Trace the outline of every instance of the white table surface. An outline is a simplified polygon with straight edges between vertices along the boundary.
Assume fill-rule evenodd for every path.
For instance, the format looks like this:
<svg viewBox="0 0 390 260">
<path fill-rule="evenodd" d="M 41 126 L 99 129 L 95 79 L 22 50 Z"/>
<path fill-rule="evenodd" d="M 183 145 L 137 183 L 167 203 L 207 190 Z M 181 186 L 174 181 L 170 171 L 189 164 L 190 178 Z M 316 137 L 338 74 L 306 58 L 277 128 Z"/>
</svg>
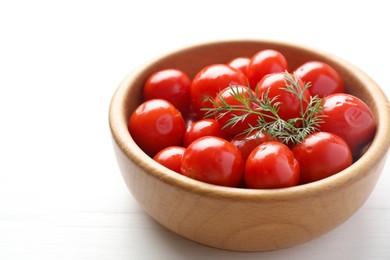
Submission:
<svg viewBox="0 0 390 260">
<path fill-rule="evenodd" d="M 122 79 L 136 67 L 165 52 L 204 41 L 245 38 L 282 40 L 301 44 L 337 55 L 355 64 L 374 79 L 390 98 L 390 78 L 389 1 L 383 1 L 223 1 L 39 1 L 0 1 L 0 260 L 15 259 L 390 259 L 390 158 L 386 163 L 383 173 L 373 193 L 361 209 L 342 226 L 314 241 L 288 249 L 273 252 L 243 253 L 223 251 L 203 246 L 179 237 L 162 227 L 145 214 L 125 187 L 114 157 L 108 126 L 108 107 L 112 94 Z"/>
</svg>

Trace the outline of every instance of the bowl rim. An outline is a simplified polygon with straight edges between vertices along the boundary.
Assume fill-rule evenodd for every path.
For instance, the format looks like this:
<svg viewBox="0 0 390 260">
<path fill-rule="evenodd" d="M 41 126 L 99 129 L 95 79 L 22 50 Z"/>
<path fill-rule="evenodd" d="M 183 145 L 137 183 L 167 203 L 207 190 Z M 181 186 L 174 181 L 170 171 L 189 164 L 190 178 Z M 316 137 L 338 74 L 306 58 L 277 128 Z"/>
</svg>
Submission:
<svg viewBox="0 0 390 260">
<path fill-rule="evenodd" d="M 190 191 L 202 195 L 232 200 L 261 201 L 288 200 L 303 196 L 315 195 L 319 192 L 341 187 L 345 184 L 361 178 L 379 163 L 382 158 L 386 156 L 390 145 L 390 104 L 382 89 L 368 75 L 352 64 L 336 56 L 305 46 L 293 43 L 270 40 L 248 39 L 226 40 L 205 42 L 191 45 L 166 53 L 155 58 L 129 73 L 118 86 L 112 97 L 109 108 L 109 126 L 113 140 L 131 161 L 147 173 L 160 180 L 179 189 Z M 125 97 L 129 95 L 130 87 L 136 77 L 161 60 L 174 54 L 189 51 L 196 48 L 212 45 L 249 42 L 290 47 L 319 55 L 338 63 L 347 69 L 360 81 L 366 86 L 370 86 L 367 90 L 370 96 L 375 98 L 374 107 L 377 107 L 373 112 L 377 122 L 376 134 L 371 144 L 363 156 L 356 161 L 349 167 L 336 174 L 321 180 L 306 184 L 287 188 L 273 189 L 254 189 L 226 187 L 206 183 L 186 177 L 168 169 L 156 162 L 142 151 L 133 140 L 128 131 L 127 125 Z"/>
</svg>

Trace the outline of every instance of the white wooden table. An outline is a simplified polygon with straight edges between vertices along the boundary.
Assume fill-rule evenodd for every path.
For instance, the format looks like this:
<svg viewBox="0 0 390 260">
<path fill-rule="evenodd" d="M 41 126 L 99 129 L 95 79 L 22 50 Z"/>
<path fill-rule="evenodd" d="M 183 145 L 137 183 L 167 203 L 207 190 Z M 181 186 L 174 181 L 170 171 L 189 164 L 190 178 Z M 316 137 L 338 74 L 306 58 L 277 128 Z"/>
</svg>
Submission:
<svg viewBox="0 0 390 260">
<path fill-rule="evenodd" d="M 202 1 L 60 1 L 0 1 L 0 259 L 270 259 L 390 259 L 390 157 L 387 161 L 378 185 L 364 206 L 348 221 L 330 233 L 311 242 L 288 249 L 273 252 L 243 253 L 216 250 L 184 239 L 163 228 L 146 215 L 127 191 L 114 158 L 108 125 L 108 105 L 113 92 L 125 75 L 142 63 L 161 54 L 190 44 L 219 39 L 259 38 L 289 41 L 326 51 L 354 63 L 381 85 L 386 95 L 390 97 L 389 63 L 390 59 L 390 41 L 388 36 L 389 6 L 386 1 L 325 1 Z"/>
</svg>

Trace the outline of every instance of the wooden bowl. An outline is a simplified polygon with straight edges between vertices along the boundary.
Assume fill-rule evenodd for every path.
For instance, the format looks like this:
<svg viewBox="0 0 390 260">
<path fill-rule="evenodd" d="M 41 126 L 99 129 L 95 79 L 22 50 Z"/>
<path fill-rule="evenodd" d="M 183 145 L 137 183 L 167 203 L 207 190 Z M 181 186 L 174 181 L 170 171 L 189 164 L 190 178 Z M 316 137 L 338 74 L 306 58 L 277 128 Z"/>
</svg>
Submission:
<svg viewBox="0 0 390 260">
<path fill-rule="evenodd" d="M 271 41 L 240 40 L 236 41 L 214 42 L 193 46 L 173 52 L 158 58 L 134 71 L 125 78 L 113 95 L 109 112 L 109 122 L 118 163 L 127 186 L 137 201 L 150 216 L 170 230 L 184 237 L 202 244 L 217 248 L 238 251 L 260 251 L 282 249 L 306 242 L 327 233 L 347 220 L 363 205 L 375 186 L 382 170 L 390 143 L 390 105 L 384 94 L 376 83 L 356 67 L 341 59 L 326 53 L 291 44 Z M 289 188 L 269 190 L 257 190 L 223 187 L 200 182 L 178 174 L 158 164 L 144 153 L 136 144 L 128 132 L 127 125 L 130 114 L 140 103 L 143 84 L 151 73 L 164 68 L 177 68 L 183 70 L 192 78 L 201 68 L 214 63 L 224 63 L 238 56 L 251 56 L 260 50 L 268 48 L 278 50 L 286 56 L 291 71 L 306 61 L 315 60 L 326 62 L 339 71 L 345 81 L 347 92 L 355 95 L 364 100 L 373 111 L 377 124 L 377 132 L 371 145 L 363 156 L 350 167 L 337 174 L 317 182 Z"/>
</svg>

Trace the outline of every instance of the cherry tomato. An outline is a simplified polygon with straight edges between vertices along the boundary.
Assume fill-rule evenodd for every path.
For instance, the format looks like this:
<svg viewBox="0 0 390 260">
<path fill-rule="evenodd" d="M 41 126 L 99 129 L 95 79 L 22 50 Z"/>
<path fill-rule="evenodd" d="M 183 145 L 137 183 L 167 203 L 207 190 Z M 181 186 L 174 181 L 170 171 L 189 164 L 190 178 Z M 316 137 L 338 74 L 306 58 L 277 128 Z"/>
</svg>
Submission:
<svg viewBox="0 0 390 260">
<path fill-rule="evenodd" d="M 187 75 L 187 74 L 180 70 L 174 69 L 165 69 L 154 73 L 148 78 L 144 86 L 143 96 L 145 100 L 156 99 L 164 99 L 170 102 L 183 114 L 187 113 L 190 109 L 190 89 L 191 81 Z"/>
<path fill-rule="evenodd" d="M 247 70 L 247 76 L 249 81 L 250 87 L 254 90 L 257 84 L 265 75 L 278 72 L 283 72 L 288 70 L 288 64 L 285 57 L 279 52 L 275 50 L 269 49 L 260 51 L 252 56 L 249 64 Z"/>
<path fill-rule="evenodd" d="M 200 70 L 194 78 L 191 85 L 191 98 L 192 106 L 194 110 L 200 117 L 204 116 L 206 112 L 201 110 L 203 108 L 209 108 L 213 106 L 209 99 L 214 99 L 218 92 L 232 84 L 247 85 L 247 78 L 244 73 L 237 69 L 231 67 L 225 64 L 212 64 Z"/>
<path fill-rule="evenodd" d="M 231 67 L 238 69 L 244 73 L 246 76 L 247 74 L 247 70 L 250 60 L 250 58 L 246 57 L 238 57 L 229 61 L 227 64 L 228 65 Z"/>
<path fill-rule="evenodd" d="M 177 146 L 171 146 L 162 150 L 156 154 L 153 158 L 156 161 L 162 165 L 178 173 L 181 173 L 181 163 L 185 148 Z"/>
<path fill-rule="evenodd" d="M 228 125 L 228 121 L 234 117 L 239 116 L 245 115 L 247 113 L 238 111 L 233 112 L 225 111 L 215 114 L 215 118 L 221 126 L 223 132 L 229 135 L 236 135 L 241 133 L 247 129 L 251 126 L 255 126 L 257 122 L 258 117 L 254 114 L 250 114 L 246 116 L 244 120 L 240 121 L 234 125 Z M 247 99 L 250 96 L 249 91 L 252 91 L 252 95 L 256 94 L 250 89 L 244 86 L 240 85 L 235 85 L 237 86 L 228 87 L 219 92 L 215 100 L 217 107 L 222 105 L 221 97 L 228 105 L 235 106 L 242 105 L 242 103 L 236 99 L 233 95 L 233 91 L 243 99 Z"/>
<path fill-rule="evenodd" d="M 248 188 L 259 189 L 283 188 L 297 185 L 299 181 L 299 173 L 300 169 L 298 161 L 294 157 L 293 152 L 285 145 L 276 141 L 269 141 L 261 144 L 254 149 L 247 158 L 244 175 L 246 185 Z"/>
<path fill-rule="evenodd" d="M 337 93 L 328 96 L 324 98 L 324 109 L 323 114 L 325 115 L 324 122 L 319 128 L 323 131 L 334 133 L 344 139 L 350 147 L 354 156 L 358 155 L 361 149 L 373 139 L 376 129 L 376 124 L 371 110 L 362 100 L 349 94 Z"/>
<path fill-rule="evenodd" d="M 183 142 L 184 146 L 186 147 L 195 140 L 201 137 L 208 136 L 215 136 L 223 138 L 227 138 L 227 136 L 222 132 L 221 127 L 216 120 L 212 119 L 204 119 L 196 121 L 188 126 L 184 135 Z"/>
<path fill-rule="evenodd" d="M 305 63 L 296 69 L 294 73 L 305 83 L 310 82 L 312 86 L 308 89 L 312 96 L 318 95 L 319 97 L 323 97 L 335 93 L 344 93 L 344 83 L 341 78 L 337 71 L 329 65 L 325 63 L 317 61 L 311 61 L 306 63 Z"/>
<path fill-rule="evenodd" d="M 160 99 L 153 99 L 145 102 L 138 106 L 131 116 L 129 120 L 128 128 L 131 135 L 134 140 L 142 150 L 150 156 L 154 156 L 159 151 L 169 146 L 174 146 L 181 145 L 183 136 L 185 131 L 185 123 L 179 111 L 168 101 Z"/>
<path fill-rule="evenodd" d="M 285 90 L 286 86 L 285 77 L 284 73 L 273 73 L 265 76 L 258 84 L 258 91 L 260 96 L 264 95 L 265 92 L 269 91 L 267 96 L 271 99 L 276 98 L 276 102 L 280 102 L 278 109 L 278 113 L 280 117 L 285 120 L 292 119 L 290 118 L 300 117 L 301 111 L 301 105 L 298 97 L 294 94 Z M 304 110 L 307 108 L 308 102 L 310 99 L 310 93 L 307 89 L 303 92 L 303 96 L 302 109 Z M 304 83 L 298 78 L 298 85 L 303 89 Z"/>
<path fill-rule="evenodd" d="M 253 131 L 250 135 L 244 134 L 238 135 L 233 138 L 232 138 L 230 142 L 239 150 L 244 161 L 248 158 L 249 154 L 259 145 L 267 141 L 271 141 L 272 137 L 269 135 L 265 133 L 257 132 Z"/>
<path fill-rule="evenodd" d="M 187 148 L 183 156 L 181 171 L 183 175 L 201 181 L 212 184 L 233 187 L 237 187 L 240 183 L 242 177 L 244 166 L 244 162 L 239 151 L 229 142 L 219 137 L 207 136 L 193 141 Z"/>
<path fill-rule="evenodd" d="M 300 167 L 300 183 L 303 184 L 323 179 L 335 174 L 348 167 L 352 164 L 352 153 L 347 143 L 340 137 L 334 134 L 325 132 L 315 132 L 304 139 L 302 143 L 296 145 L 293 150 L 294 156 L 298 160 Z"/>
</svg>

